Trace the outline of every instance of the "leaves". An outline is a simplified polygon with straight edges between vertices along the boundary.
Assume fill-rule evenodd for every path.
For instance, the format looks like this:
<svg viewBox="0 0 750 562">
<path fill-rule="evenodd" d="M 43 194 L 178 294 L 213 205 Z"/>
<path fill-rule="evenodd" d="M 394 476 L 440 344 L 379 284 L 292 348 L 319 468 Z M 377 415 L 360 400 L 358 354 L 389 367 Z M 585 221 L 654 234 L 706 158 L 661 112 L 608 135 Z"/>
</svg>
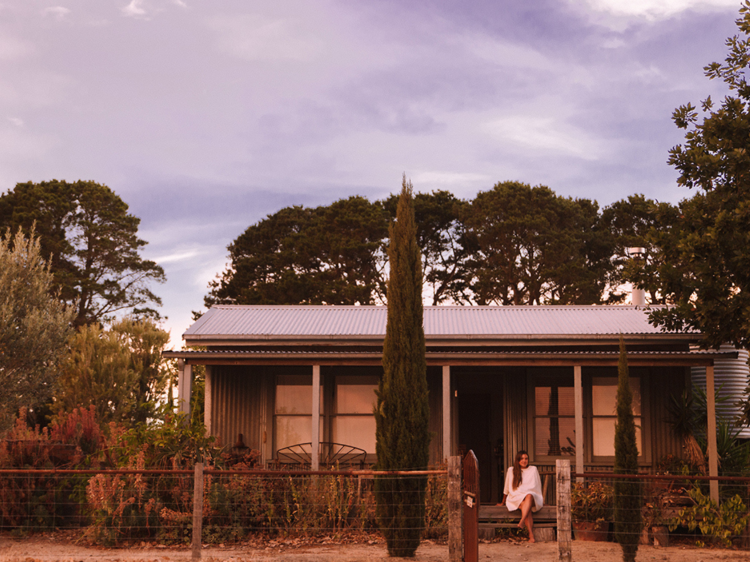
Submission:
<svg viewBox="0 0 750 562">
<path fill-rule="evenodd" d="M 3 390 L 0 394 L 0 431 L 9 428 L 20 406 L 31 407 L 50 398 L 54 392 L 57 374 L 56 369 L 62 359 L 74 312 L 59 301 L 53 287 L 53 276 L 47 263 L 42 259 L 40 241 L 32 227 L 27 238 L 20 228 L 13 237 L 8 230 L 0 240 L 0 386 Z"/>
<path fill-rule="evenodd" d="M 161 300 L 148 288 L 151 282 L 165 282 L 164 271 L 155 262 L 142 259 L 138 252 L 147 243 L 136 236 L 140 219 L 128 213 L 128 206 L 107 186 L 90 181 L 78 181 L 74 183 L 53 180 L 39 183 L 20 183 L 12 190 L 0 196 L 0 224 L 15 229 L 21 227 L 27 230 L 36 222 L 40 236 L 42 256 L 49 257 L 50 268 L 62 300 L 77 307 L 75 325 L 109 321 L 116 313 L 126 310 L 137 316 L 159 318 L 158 314 L 150 305 L 161 305 Z"/>
</svg>

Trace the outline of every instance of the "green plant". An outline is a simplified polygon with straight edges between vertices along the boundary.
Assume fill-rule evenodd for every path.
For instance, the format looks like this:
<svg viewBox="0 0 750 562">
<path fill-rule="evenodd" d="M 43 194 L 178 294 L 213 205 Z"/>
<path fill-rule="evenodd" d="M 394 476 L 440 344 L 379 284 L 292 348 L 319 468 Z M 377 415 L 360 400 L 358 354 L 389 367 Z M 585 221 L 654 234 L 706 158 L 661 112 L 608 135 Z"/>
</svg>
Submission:
<svg viewBox="0 0 750 562">
<path fill-rule="evenodd" d="M 684 526 L 693 532 L 697 527 L 703 535 L 713 537 L 725 546 L 731 546 L 731 538 L 742 534 L 746 528 L 750 519 L 747 508 L 738 494 L 719 505 L 701 492 L 700 488 L 696 487 L 688 492 L 695 505 L 680 510 L 677 516 L 672 519 L 669 524 L 670 531 L 674 531 L 680 525 Z"/>
<path fill-rule="evenodd" d="M 623 337 L 620 335 L 620 355 L 618 369 L 617 410 L 617 418 L 615 430 L 615 451 L 614 474 L 635 475 L 638 471 L 638 451 L 636 437 L 636 430 L 632 404 L 633 399 L 629 379 L 629 372 L 626 350 Z M 639 481 L 617 477 L 614 484 L 614 524 L 615 540 L 621 545 L 624 562 L 634 562 L 638 548 L 641 525 L 641 486 Z"/>
<path fill-rule="evenodd" d="M 587 486 L 582 483 L 574 483 L 571 492 L 571 514 L 573 521 L 609 521 L 612 517 L 612 513 L 614 492 L 612 487 L 600 482 L 592 482 Z"/>
<path fill-rule="evenodd" d="M 422 282 L 422 267 L 414 211 L 412 185 L 404 177 L 397 210 L 397 218 L 390 231 L 390 245 L 388 251 L 390 270 L 388 286 L 388 316 L 382 356 L 383 372 L 378 389 L 375 413 L 376 429 L 376 449 L 379 469 L 401 471 L 426 468 L 429 461 L 429 408 L 423 323 Z M 390 556 L 413 556 L 420 543 L 420 536 L 424 528 L 425 492 L 427 480 L 423 475 L 397 477 L 389 476 L 376 478 L 377 516 Z"/>
</svg>

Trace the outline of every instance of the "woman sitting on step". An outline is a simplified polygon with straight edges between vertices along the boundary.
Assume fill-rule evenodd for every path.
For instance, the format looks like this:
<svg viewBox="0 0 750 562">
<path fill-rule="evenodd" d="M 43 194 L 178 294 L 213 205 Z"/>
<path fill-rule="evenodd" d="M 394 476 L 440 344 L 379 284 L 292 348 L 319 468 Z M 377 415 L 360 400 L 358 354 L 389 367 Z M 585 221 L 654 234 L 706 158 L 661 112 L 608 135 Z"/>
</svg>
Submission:
<svg viewBox="0 0 750 562">
<path fill-rule="evenodd" d="M 529 457 L 526 451 L 520 449 L 515 458 L 514 465 L 508 469 L 506 476 L 503 499 L 499 505 L 507 505 L 509 512 L 521 508 L 521 517 L 518 527 L 522 529 L 526 526 L 529 536 L 529 542 L 535 542 L 533 531 L 533 519 L 532 512 L 537 512 L 542 508 L 543 504 L 541 481 L 537 468 L 529 465 Z"/>
</svg>

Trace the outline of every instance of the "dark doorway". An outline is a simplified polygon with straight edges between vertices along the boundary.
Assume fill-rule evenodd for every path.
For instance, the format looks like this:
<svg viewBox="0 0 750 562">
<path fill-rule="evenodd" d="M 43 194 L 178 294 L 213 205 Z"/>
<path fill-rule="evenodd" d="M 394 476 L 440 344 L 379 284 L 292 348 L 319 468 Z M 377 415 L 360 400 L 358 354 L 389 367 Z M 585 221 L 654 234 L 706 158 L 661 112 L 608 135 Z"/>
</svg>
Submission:
<svg viewBox="0 0 750 562">
<path fill-rule="evenodd" d="M 473 450 L 478 460 L 480 476 L 480 501 L 486 503 L 492 502 L 492 482 L 493 448 L 490 435 L 492 418 L 491 412 L 492 398 L 490 393 L 459 392 L 459 448 L 464 455 L 469 450 Z"/>
</svg>

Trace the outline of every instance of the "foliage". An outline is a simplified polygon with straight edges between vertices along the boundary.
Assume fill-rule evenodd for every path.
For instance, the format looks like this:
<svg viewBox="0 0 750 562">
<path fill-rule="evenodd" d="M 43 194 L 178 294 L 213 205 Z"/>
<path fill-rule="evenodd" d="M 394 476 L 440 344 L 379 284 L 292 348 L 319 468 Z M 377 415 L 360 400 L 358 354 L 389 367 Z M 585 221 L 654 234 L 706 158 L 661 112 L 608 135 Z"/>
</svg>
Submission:
<svg viewBox="0 0 750 562">
<path fill-rule="evenodd" d="M 381 206 L 371 204 L 365 197 L 351 197 L 318 208 L 287 207 L 251 226 L 229 246 L 231 265 L 222 276 L 210 284 L 211 291 L 205 299 L 205 305 L 220 304 L 371 304 L 377 287 L 379 275 L 376 253 L 386 232 L 387 220 Z"/>
<path fill-rule="evenodd" d="M 153 321 L 148 319 L 138 320 L 129 317 L 121 320 L 111 326 L 111 331 L 116 334 L 122 347 L 129 351 L 129 365 L 135 376 L 135 386 L 132 390 L 134 394 L 134 409 L 132 415 L 132 420 L 137 423 L 146 421 L 156 415 L 159 402 L 163 396 L 168 380 L 169 373 L 161 354 L 169 340 L 169 333 L 159 328 Z"/>
<path fill-rule="evenodd" d="M 114 421 L 119 422 L 128 419 L 135 407 L 133 391 L 136 385 L 136 375 L 130 367 L 129 351 L 123 347 L 116 333 L 112 331 L 104 330 L 97 324 L 83 325 L 70 339 L 70 352 L 62 367 L 59 380 L 60 388 L 52 408 L 58 413 L 70 411 L 76 407 L 94 405 L 97 412 L 97 419 L 104 424 Z"/>
<path fill-rule="evenodd" d="M 610 260 L 614 245 L 610 236 L 600 231 L 598 205 L 590 200 L 559 197 L 546 186 L 533 187 L 519 182 L 497 183 L 492 190 L 479 193 L 470 205 L 466 220 L 469 235 L 475 240 L 478 250 L 471 261 L 472 289 L 477 303 L 511 305 L 551 303 L 566 304 L 592 304 L 601 302 L 608 275 L 612 267 Z"/>
<path fill-rule="evenodd" d="M 377 392 L 377 404 L 375 409 L 377 466 L 382 470 L 424 469 L 428 466 L 430 436 L 428 427 L 429 411 L 423 323 L 422 286 L 422 269 L 419 249 L 417 245 L 413 202 L 412 187 L 404 177 L 398 206 L 396 222 L 391 226 L 389 247 L 390 275 L 388 285 L 388 316 L 383 351 L 383 372 Z M 380 527 L 386 539 L 389 556 L 413 556 L 418 546 L 424 525 L 424 500 L 426 481 L 424 477 L 404 478 L 381 477 L 376 479 L 377 514 Z"/>
<path fill-rule="evenodd" d="M 20 228 L 13 237 L 9 230 L 0 238 L 0 389 L 0 432 L 9 428 L 20 406 L 31 407 L 48 399 L 53 393 L 57 375 L 57 367 L 63 356 L 73 314 L 72 310 L 60 303 L 53 288 L 53 276 L 48 265 L 42 257 L 39 238 L 32 227 L 27 238 Z"/>
<path fill-rule="evenodd" d="M 638 453 L 635 422 L 632 404 L 633 399 L 629 379 L 629 373 L 626 350 L 623 337 L 620 335 L 620 355 L 618 367 L 617 409 L 617 417 L 615 431 L 615 449 L 614 474 L 633 475 L 638 474 Z M 614 487 L 614 525 L 615 539 L 622 547 L 624 562 L 634 562 L 638 547 L 641 528 L 641 487 L 639 481 L 620 478 L 615 478 Z"/>
<path fill-rule="evenodd" d="M 91 522 L 87 528 L 85 537 L 95 542 L 107 545 L 115 544 L 121 540 L 150 535 L 152 531 L 158 529 L 158 515 L 164 508 L 151 492 L 148 479 L 140 474 L 129 474 L 119 475 L 98 474 L 89 480 L 86 491 L 87 505 L 90 514 Z M 143 468 L 142 463 L 137 463 L 136 468 Z"/>
<path fill-rule="evenodd" d="M 606 301 L 610 304 L 615 304 L 624 300 L 626 294 L 615 292 L 622 283 L 635 281 L 649 289 L 648 302 L 652 304 L 663 304 L 665 299 L 656 289 L 655 277 L 664 259 L 659 247 L 655 245 L 652 234 L 670 228 L 676 219 L 679 210 L 669 203 L 653 201 L 640 194 L 636 194 L 611 204 L 602 211 L 600 232 L 605 236 L 610 236 L 613 244 L 612 262 L 614 266 L 610 272 L 607 282 L 612 292 Z M 644 248 L 645 253 L 638 261 L 628 255 L 627 249 L 633 247 Z"/>
<path fill-rule="evenodd" d="M 128 213 L 128 206 L 107 186 L 90 181 L 69 182 L 54 180 L 40 183 L 20 183 L 0 197 L 0 226 L 29 230 L 36 221 L 41 243 L 41 255 L 49 257 L 50 269 L 62 300 L 76 307 L 75 325 L 108 321 L 119 311 L 127 311 L 136 316 L 160 317 L 150 304 L 160 305 L 161 301 L 147 286 L 152 282 L 163 282 L 165 278 L 162 268 L 152 261 L 143 259 L 138 252 L 147 243 L 136 236 L 140 219 Z"/>
<path fill-rule="evenodd" d="M 679 513 L 669 524 L 670 531 L 674 531 L 679 525 L 685 526 L 692 532 L 698 527 L 702 534 L 717 539 L 723 546 L 731 546 L 731 537 L 739 536 L 744 533 L 750 519 L 747 508 L 738 494 L 719 505 L 701 492 L 700 488 L 696 487 L 687 492 L 695 505 L 682 509 Z"/>
<path fill-rule="evenodd" d="M 70 352 L 63 365 L 59 381 L 61 387 L 52 408 L 56 413 L 72 411 L 76 407 L 94 405 L 97 411 L 97 419 L 104 425 L 112 421 L 136 424 L 158 417 L 161 413 L 159 404 L 169 378 L 169 372 L 160 354 L 170 338 L 168 332 L 161 330 L 151 319 L 137 320 L 126 318 L 113 324 L 110 329 L 106 330 L 97 325 L 82 326 L 72 337 L 69 344 Z"/>
<path fill-rule="evenodd" d="M 691 103 L 681 106 L 672 114 L 676 125 L 686 131 L 684 144 L 671 148 L 669 161 L 679 172 L 678 185 L 700 190 L 691 198 L 679 204 L 680 216 L 671 227 L 655 234 L 655 243 L 662 249 L 663 259 L 654 287 L 675 307 L 652 312 L 652 322 L 670 329 L 698 329 L 705 336 L 702 345 L 714 349 L 727 342 L 739 347 L 750 347 L 750 254 L 750 131 L 750 89 L 745 74 L 750 62 L 750 2 L 744 0 L 736 22 L 741 34 L 727 39 L 728 53 L 723 64 L 714 62 L 704 68 L 707 78 L 723 80 L 730 92 L 717 108 L 709 96 L 702 104 L 702 117 Z"/>
<path fill-rule="evenodd" d="M 47 469 L 55 467 L 85 466 L 88 452 L 97 448 L 100 442 L 99 426 L 93 418 L 93 410 L 76 410 L 48 428 L 29 427 L 24 409 L 0 445 L 0 467 L 8 469 Z M 65 522 L 76 524 L 81 520 L 81 503 L 77 494 L 87 478 L 82 476 L 62 477 L 52 474 L 25 474 L 20 478 L 12 474 L 0 475 L 0 527 L 21 530 L 43 529 L 52 528 Z"/>
<path fill-rule="evenodd" d="M 623 302 L 625 294 L 617 291 L 622 282 L 638 280 L 643 285 L 650 283 L 651 303 L 665 301 L 652 283 L 662 259 L 657 246 L 646 234 L 668 228 L 677 217 L 677 207 L 635 195 L 614 203 L 600 212 L 596 201 L 561 197 L 545 186 L 534 187 L 518 182 L 501 182 L 488 191 L 479 193 L 473 201 L 464 201 L 449 192 L 441 190 L 413 195 L 417 242 L 421 252 L 426 296 L 435 305 L 442 303 L 513 304 L 555 303 L 588 304 Z M 363 304 L 387 301 L 387 280 L 389 268 L 386 255 L 388 218 L 395 218 L 399 194 L 395 194 L 381 201 L 371 202 L 362 197 L 352 197 L 317 207 L 288 206 L 252 225 L 228 247 L 231 264 L 211 285 L 204 304 Z M 636 268 L 624 250 L 631 246 L 647 247 L 647 257 L 642 268 Z"/>
<path fill-rule="evenodd" d="M 445 302 L 464 303 L 470 300 L 470 281 L 474 273 L 469 267 L 469 260 L 476 250 L 473 238 L 468 236 L 464 219 L 469 205 L 448 191 L 438 190 L 431 193 L 418 193 L 414 195 L 414 209 L 417 231 L 417 242 L 422 253 L 424 282 L 430 289 L 433 306 Z M 394 194 L 382 203 L 391 218 L 395 220 L 397 207 L 400 196 Z"/>
<path fill-rule="evenodd" d="M 102 455 L 108 465 L 118 467 L 127 467 L 132 464 L 132 460 L 142 455 L 144 469 L 193 468 L 195 462 L 201 461 L 207 464 L 221 461 L 221 449 L 215 445 L 215 437 L 208 435 L 202 421 L 182 414 L 170 413 L 164 416 L 164 421 L 157 423 L 140 423 L 127 429 L 121 426 L 111 425 L 109 434 Z"/>
<path fill-rule="evenodd" d="M 582 483 L 574 483 L 571 489 L 571 515 L 574 521 L 590 521 L 595 522 L 604 520 L 607 521 L 612 518 L 613 500 L 614 494 L 613 488 L 601 482 L 591 482 L 587 486 Z"/>
<path fill-rule="evenodd" d="M 683 440 L 685 454 L 688 462 L 696 467 L 700 473 L 705 473 L 707 449 L 707 441 L 705 437 L 707 430 L 707 398 L 705 390 L 695 385 L 692 392 L 685 390 L 681 395 L 671 395 L 668 407 L 669 416 L 667 420 L 677 436 Z M 716 426 L 717 452 L 719 460 L 719 475 L 738 476 L 747 474 L 750 466 L 750 444 L 739 439 L 739 431 L 730 420 L 718 418 Z M 719 405 L 727 401 L 727 396 L 722 396 L 721 387 L 715 390 L 715 403 Z M 723 486 L 721 494 L 734 493 L 731 487 Z"/>
</svg>

